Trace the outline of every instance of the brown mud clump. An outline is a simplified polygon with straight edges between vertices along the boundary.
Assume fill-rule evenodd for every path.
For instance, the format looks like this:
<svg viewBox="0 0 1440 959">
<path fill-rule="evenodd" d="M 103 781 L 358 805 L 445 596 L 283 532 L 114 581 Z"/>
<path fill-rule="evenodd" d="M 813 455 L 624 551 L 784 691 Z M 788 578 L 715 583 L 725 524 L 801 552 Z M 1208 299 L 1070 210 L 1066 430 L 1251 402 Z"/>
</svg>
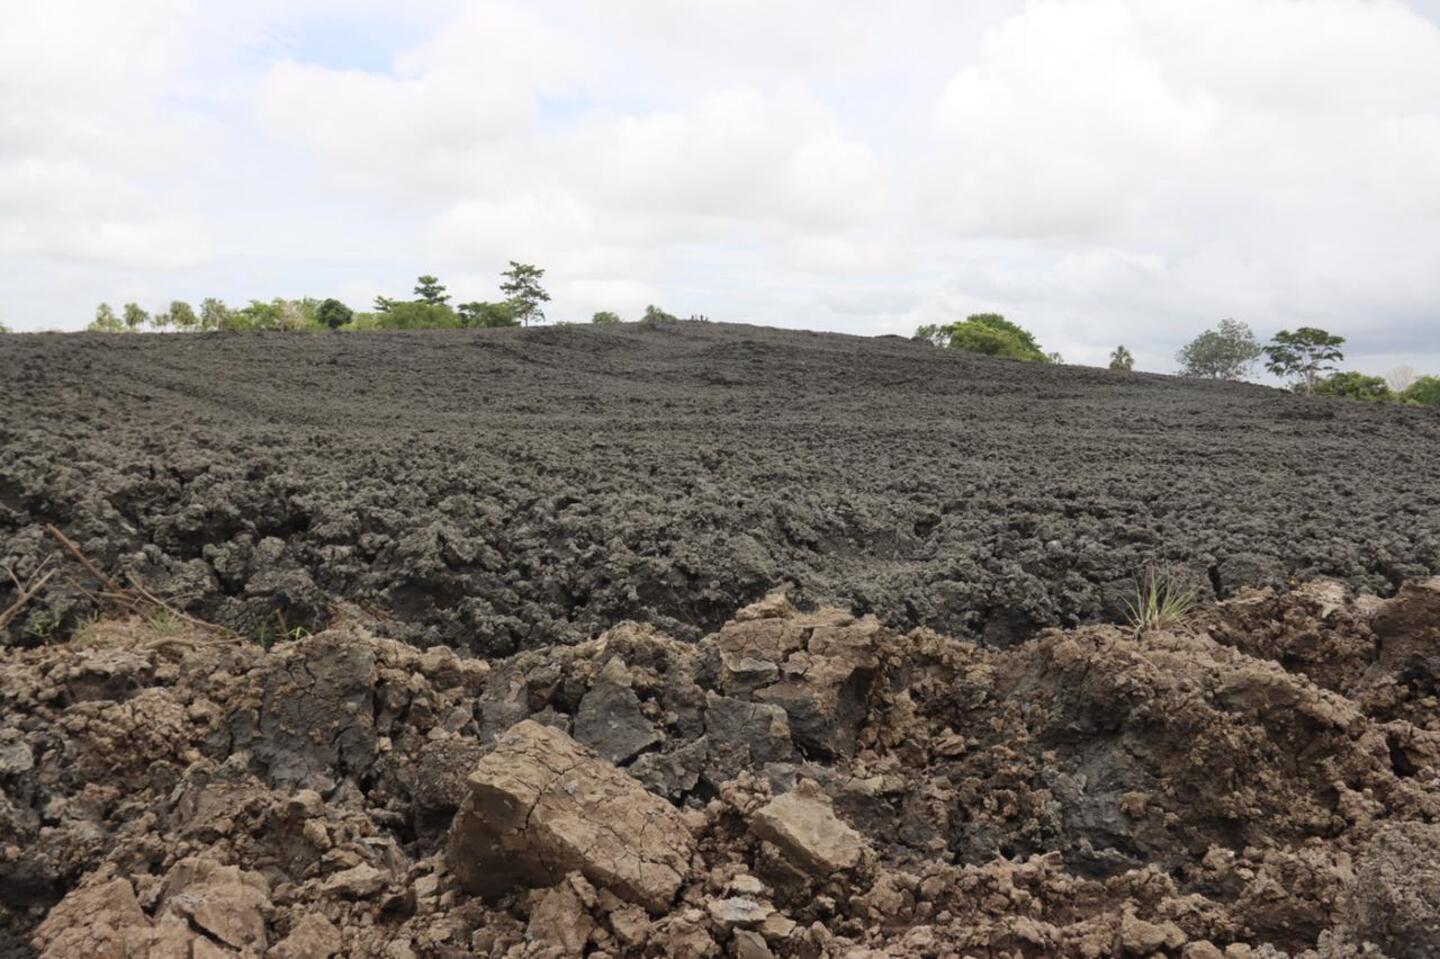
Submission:
<svg viewBox="0 0 1440 959">
<path fill-rule="evenodd" d="M 463 957 L 1023 957 L 1164 957 L 1182 959 L 1440 955 L 1440 677 L 1435 611 L 1440 579 L 1407 584 L 1391 599 L 1358 598 L 1336 583 L 1240 594 L 1173 630 L 1142 634 L 1109 626 L 1047 631 L 1005 650 L 920 629 L 902 633 L 841 609 L 800 610 L 778 593 L 745 609 L 697 642 L 682 642 L 648 625 L 621 623 L 592 640 L 486 662 L 379 637 L 365 614 L 351 608 L 325 631 L 263 646 L 172 622 L 99 622 L 69 642 L 0 653 L 0 955 L 44 959 L 95 957 L 459 959 Z"/>
</svg>

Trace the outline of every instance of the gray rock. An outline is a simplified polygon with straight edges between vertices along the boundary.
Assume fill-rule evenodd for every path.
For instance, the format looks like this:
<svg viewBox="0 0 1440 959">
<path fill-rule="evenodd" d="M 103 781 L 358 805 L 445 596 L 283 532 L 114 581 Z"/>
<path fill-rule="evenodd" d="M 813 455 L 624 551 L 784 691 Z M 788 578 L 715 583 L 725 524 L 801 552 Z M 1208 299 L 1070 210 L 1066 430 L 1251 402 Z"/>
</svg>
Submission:
<svg viewBox="0 0 1440 959">
<path fill-rule="evenodd" d="M 665 753 L 654 752 L 641 755 L 628 768 L 629 773 L 653 793 L 671 798 L 678 798 L 692 791 L 698 784 L 708 751 L 708 739 L 704 736 L 679 748 Z"/>
<path fill-rule="evenodd" d="M 574 722 L 573 735 L 577 741 L 593 749 L 602 757 L 613 763 L 622 764 L 663 741 L 660 731 L 642 714 L 639 697 L 627 686 L 602 680 L 589 690 L 581 700 Z"/>
<path fill-rule="evenodd" d="M 749 702 L 712 693 L 708 696 L 705 716 L 706 738 L 709 744 L 704 775 L 707 781 L 717 787 L 747 769 L 755 769 L 772 762 L 787 762 L 795 756 L 787 713 L 783 708 L 770 704 Z"/>
</svg>

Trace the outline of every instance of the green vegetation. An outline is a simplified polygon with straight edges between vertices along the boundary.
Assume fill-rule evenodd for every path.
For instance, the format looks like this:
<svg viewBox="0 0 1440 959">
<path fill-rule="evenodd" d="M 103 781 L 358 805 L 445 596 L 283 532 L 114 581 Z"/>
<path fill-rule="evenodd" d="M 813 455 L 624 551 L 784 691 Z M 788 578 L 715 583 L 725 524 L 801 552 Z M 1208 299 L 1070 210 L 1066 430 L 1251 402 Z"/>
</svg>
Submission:
<svg viewBox="0 0 1440 959">
<path fill-rule="evenodd" d="M 226 328 L 230 311 L 221 301 L 215 298 L 207 298 L 202 301 L 201 306 L 199 328 L 203 331 L 218 331 Z"/>
<path fill-rule="evenodd" d="M 487 302 L 482 301 L 462 304 L 457 308 L 461 325 L 468 328 L 498 328 L 520 326 L 520 320 L 517 316 L 514 305 L 508 302 Z"/>
<path fill-rule="evenodd" d="M 342 302 L 333 298 L 328 298 L 321 302 L 316 311 L 316 319 L 319 324 L 329 329 L 337 329 L 350 323 L 354 318 L 354 312 Z"/>
<path fill-rule="evenodd" d="M 1255 363 L 1263 352 L 1251 329 L 1247 324 L 1230 319 L 1220 321 L 1216 328 L 1203 333 L 1180 350 L 1177 356 L 1182 375 L 1201 378 L 1239 380 L 1249 375 Z"/>
<path fill-rule="evenodd" d="M 1344 358 L 1340 348 L 1345 342 L 1344 338 L 1314 327 L 1302 327 L 1293 332 L 1283 330 L 1274 337 L 1264 351 L 1268 358 L 1266 369 L 1281 378 L 1299 377 L 1298 388 L 1306 394 L 1313 394 L 1320 373 L 1335 369 L 1335 363 Z"/>
<path fill-rule="evenodd" d="M 145 325 L 149 318 L 149 314 L 133 302 L 123 305 L 123 320 L 125 328 L 132 332 L 137 332 Z"/>
<path fill-rule="evenodd" d="M 545 271 L 536 266 L 510 261 L 510 269 L 502 273 L 501 292 L 505 294 L 510 305 L 522 324 L 528 326 L 531 321 L 542 322 L 545 317 L 539 305 L 550 300 L 550 295 L 539 285 Z"/>
<path fill-rule="evenodd" d="M 1134 359 L 1132 353 L 1123 345 L 1119 345 L 1111 354 L 1109 360 L 1109 369 L 1119 371 L 1129 371 L 1133 369 Z"/>
<path fill-rule="evenodd" d="M 621 318 L 616 313 L 608 311 L 601 311 L 595 313 L 592 318 L 592 323 L 602 325 L 617 324 L 621 322 Z"/>
<path fill-rule="evenodd" d="M 6 334 L 11 332 L 8 326 L 2 321 L 0 321 L 0 334 Z"/>
<path fill-rule="evenodd" d="M 199 327 L 199 318 L 191 306 L 183 301 L 172 301 L 168 312 L 170 323 L 179 331 L 193 331 Z"/>
<path fill-rule="evenodd" d="M 1128 622 L 1139 636 L 1152 631 L 1172 628 L 1182 623 L 1197 601 L 1197 594 L 1194 589 L 1180 586 L 1169 572 L 1158 574 L 1152 569 L 1142 578 L 1137 580 L 1135 599 L 1126 601 Z"/>
<path fill-rule="evenodd" d="M 1060 362 L 1059 354 L 1046 354 L 1039 346 L 1032 334 L 998 314 L 974 314 L 961 321 L 945 325 L 928 325 L 917 328 L 916 336 L 942 347 L 993 356 L 1035 362 Z"/>
<path fill-rule="evenodd" d="M 1407 404 L 1430 406 L 1440 406 L 1440 376 L 1421 376 L 1412 384 L 1400 394 L 1400 399 Z"/>
<path fill-rule="evenodd" d="M 679 322 L 679 318 L 652 304 L 647 306 L 643 316 L 641 322 L 647 324 L 674 323 Z"/>
<path fill-rule="evenodd" d="M 125 332 L 126 328 L 124 324 L 107 303 L 100 303 L 97 308 L 95 318 L 86 330 L 97 332 L 116 333 Z"/>
<path fill-rule="evenodd" d="M 1330 376 L 1316 380 L 1308 392 L 1317 395 L 1335 396 L 1368 401 L 1387 401 L 1395 398 L 1384 378 L 1352 371 L 1335 373 Z"/>
<path fill-rule="evenodd" d="M 440 306 L 446 304 L 450 298 L 446 292 L 446 287 L 440 284 L 436 277 L 428 275 L 423 275 L 418 278 L 414 291 L 420 302 L 433 306 Z"/>
</svg>

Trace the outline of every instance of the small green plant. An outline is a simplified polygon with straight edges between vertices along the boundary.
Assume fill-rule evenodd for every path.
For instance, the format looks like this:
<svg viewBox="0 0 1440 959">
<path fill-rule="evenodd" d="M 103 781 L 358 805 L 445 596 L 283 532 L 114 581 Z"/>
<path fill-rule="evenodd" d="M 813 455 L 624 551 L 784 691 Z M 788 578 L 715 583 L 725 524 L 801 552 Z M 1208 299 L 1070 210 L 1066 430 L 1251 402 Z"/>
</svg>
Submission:
<svg viewBox="0 0 1440 959">
<path fill-rule="evenodd" d="M 1180 586 L 1169 571 L 1158 573 L 1152 569 L 1138 581 L 1134 601 L 1126 600 L 1127 616 L 1130 625 L 1138 635 L 1157 630 L 1172 628 L 1181 624 L 1197 602 L 1197 593 L 1193 588 Z"/>
<path fill-rule="evenodd" d="M 182 622 L 171 610 L 161 607 L 157 607 L 148 611 L 144 615 L 144 619 L 148 627 L 157 637 L 166 638 L 176 635 L 181 631 Z"/>
<path fill-rule="evenodd" d="M 37 613 L 31 617 L 27 625 L 26 632 L 27 636 L 38 644 L 48 644 L 57 634 L 61 624 L 59 618 L 50 612 L 43 611 Z"/>
<path fill-rule="evenodd" d="M 311 631 L 302 626 L 296 626 L 285 632 L 285 637 L 293 641 L 298 641 L 309 637 L 312 635 Z"/>
</svg>

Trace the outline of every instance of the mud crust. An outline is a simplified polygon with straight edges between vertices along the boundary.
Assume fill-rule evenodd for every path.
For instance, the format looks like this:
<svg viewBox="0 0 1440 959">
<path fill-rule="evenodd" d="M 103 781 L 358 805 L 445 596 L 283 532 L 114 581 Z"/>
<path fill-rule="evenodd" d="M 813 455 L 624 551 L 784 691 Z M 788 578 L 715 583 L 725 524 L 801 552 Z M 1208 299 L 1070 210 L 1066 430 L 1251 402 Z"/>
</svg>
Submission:
<svg viewBox="0 0 1440 959">
<path fill-rule="evenodd" d="M 193 614 L 248 634 L 321 625 L 328 604 L 344 598 L 388 613 L 390 634 L 421 644 L 443 642 L 489 656 L 588 638 L 620 619 L 640 620 L 692 641 L 782 581 L 803 601 L 840 602 L 896 628 L 928 627 L 1004 647 L 1046 627 L 1115 619 L 1139 569 L 1169 565 L 1209 594 L 1325 576 L 1385 596 L 1400 582 L 1440 571 L 1440 417 L 1432 411 L 1300 398 L 1267 388 L 966 357 L 896 338 L 871 339 L 720 324 L 351 335 L 8 336 L 0 349 L 0 561 L 25 578 L 55 549 L 42 526 L 58 524 L 109 572 L 130 568 Z M 59 576 L 8 630 L 8 643 L 32 645 L 66 634 L 94 610 Z M 8 577 L 0 577 L 0 610 L 20 594 Z"/>
<path fill-rule="evenodd" d="M 1332 584 L 1244 594 L 1176 630 L 1139 635 L 1110 626 L 1045 631 L 1024 644 L 997 651 L 921 629 L 902 634 L 840 609 L 803 610 L 769 596 L 699 642 L 680 642 L 642 624 L 619 624 L 594 640 L 486 661 L 378 638 L 362 615 L 274 648 L 135 619 L 97 624 L 69 643 L 0 652 L 0 956 L 39 959 L 110 956 L 348 959 L 655 959 L 671 957 L 1098 959 L 1111 956 L 1174 959 L 1434 959 L 1440 911 L 1440 577 L 1378 602 Z"/>
</svg>

